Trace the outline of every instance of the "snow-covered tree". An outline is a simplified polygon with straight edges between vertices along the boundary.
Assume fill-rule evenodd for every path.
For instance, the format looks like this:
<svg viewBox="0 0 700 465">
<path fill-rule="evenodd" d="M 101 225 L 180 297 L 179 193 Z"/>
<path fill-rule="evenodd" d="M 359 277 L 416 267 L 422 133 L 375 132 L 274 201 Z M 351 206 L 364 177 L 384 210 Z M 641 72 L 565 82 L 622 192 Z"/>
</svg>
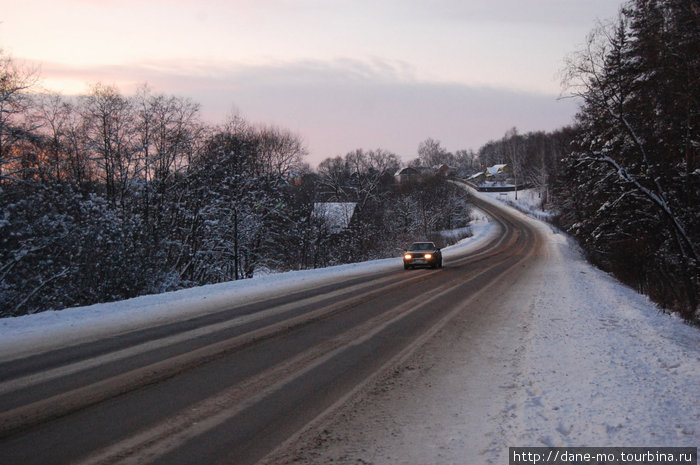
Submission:
<svg viewBox="0 0 700 465">
<path fill-rule="evenodd" d="M 55 182 L 45 183 L 33 180 L 4 185 L 0 203 L 0 304 L 4 316 L 18 315 L 40 311 L 128 298 L 149 293 L 161 292 L 172 287 L 174 278 L 167 268 L 160 246 L 148 235 L 139 218 L 116 211 L 99 195 L 93 193 L 83 194 L 72 185 Z"/>
<path fill-rule="evenodd" d="M 575 153 L 568 160 L 569 171 L 563 208 L 563 223 L 582 240 L 593 259 L 606 268 L 614 271 L 667 306 L 682 309 L 686 317 L 691 318 L 697 307 L 698 267 L 698 231 L 700 175 L 695 167 L 697 152 L 700 142 L 698 105 L 700 73 L 700 25 L 698 3 L 673 0 L 634 0 L 623 9 L 617 23 L 602 25 L 590 35 L 585 47 L 570 58 L 567 68 L 567 81 L 572 93 L 582 98 L 583 105 L 578 117 L 579 131 Z"/>
</svg>

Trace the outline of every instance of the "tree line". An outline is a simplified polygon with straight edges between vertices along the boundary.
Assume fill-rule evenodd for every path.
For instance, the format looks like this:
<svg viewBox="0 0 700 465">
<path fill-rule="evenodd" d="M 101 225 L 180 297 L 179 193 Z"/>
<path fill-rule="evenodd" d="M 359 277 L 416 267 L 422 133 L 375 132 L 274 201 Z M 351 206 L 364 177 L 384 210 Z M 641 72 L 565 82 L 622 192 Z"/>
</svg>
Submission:
<svg viewBox="0 0 700 465">
<path fill-rule="evenodd" d="M 397 255 L 401 242 L 415 236 L 428 237 L 441 228 L 466 227 L 470 218 L 465 195 L 442 178 L 420 179 L 420 186 L 397 186 L 393 176 L 400 164 L 398 156 L 384 150 L 356 151 L 324 161 L 314 173 L 304 161 L 306 151 L 300 138 L 285 129 L 253 125 L 234 115 L 218 126 L 202 122 L 197 104 L 187 99 L 159 94 L 144 86 L 133 96 L 122 95 L 116 88 L 98 83 L 86 95 L 74 98 L 30 92 L 37 78 L 5 55 L 0 56 L 0 306 L 2 317 L 115 300 L 195 286 L 253 277 L 257 273 L 318 267 Z M 353 204 L 352 220 L 340 230 L 333 229 L 333 218 L 317 213 L 319 203 Z M 434 212 L 430 215 L 413 214 L 413 208 Z"/>
<path fill-rule="evenodd" d="M 689 320 L 699 321 L 697 292 L 700 281 L 699 264 L 700 172 L 696 163 L 700 144 L 700 54 L 700 3 L 696 0 L 634 0 L 624 7 L 615 23 L 602 25 L 591 33 L 584 47 L 569 58 L 566 77 L 570 90 L 584 101 L 577 118 L 577 135 L 565 161 L 566 171 L 558 184 L 561 211 L 560 224 L 578 238 L 591 260 L 668 308 L 676 310 Z"/>
<path fill-rule="evenodd" d="M 510 163 L 518 182 L 538 189 L 551 209 L 556 211 L 555 222 L 578 241 L 589 260 L 668 309 L 679 312 L 687 320 L 700 322 L 698 307 L 700 219 L 700 170 L 696 162 L 700 145 L 700 3 L 696 0 L 632 0 L 623 7 L 616 21 L 602 23 L 591 32 L 582 48 L 567 57 L 563 77 L 567 92 L 583 102 L 573 125 L 550 133 L 518 134 L 516 129 L 509 130 L 501 140 L 489 142 L 479 152 L 479 159 L 486 164 Z"/>
</svg>

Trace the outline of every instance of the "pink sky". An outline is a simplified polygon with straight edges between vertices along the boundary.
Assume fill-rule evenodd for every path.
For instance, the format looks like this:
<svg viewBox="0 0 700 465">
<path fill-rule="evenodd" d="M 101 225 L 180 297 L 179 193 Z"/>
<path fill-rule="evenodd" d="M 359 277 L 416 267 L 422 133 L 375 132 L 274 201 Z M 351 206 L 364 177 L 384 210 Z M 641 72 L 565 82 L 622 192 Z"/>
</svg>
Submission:
<svg viewBox="0 0 700 465">
<path fill-rule="evenodd" d="M 0 47 L 16 59 L 40 65 L 44 87 L 65 94 L 84 93 L 90 83 L 114 84 L 127 94 L 146 82 L 154 91 L 188 97 L 201 104 L 203 117 L 218 123 L 233 111 L 254 122 L 278 125 L 296 132 L 306 141 L 312 163 L 359 148 L 391 150 L 407 160 L 414 157 L 419 142 L 429 137 L 440 140 L 448 150 L 477 149 L 515 125 L 520 131 L 551 130 L 570 123 L 577 107 L 572 100 L 556 100 L 561 91 L 558 75 L 565 56 L 581 45 L 598 19 L 614 19 L 621 2 L 616 0 L 301 0 L 180 0 L 174 1 L 90 0 L 0 0 Z"/>
</svg>

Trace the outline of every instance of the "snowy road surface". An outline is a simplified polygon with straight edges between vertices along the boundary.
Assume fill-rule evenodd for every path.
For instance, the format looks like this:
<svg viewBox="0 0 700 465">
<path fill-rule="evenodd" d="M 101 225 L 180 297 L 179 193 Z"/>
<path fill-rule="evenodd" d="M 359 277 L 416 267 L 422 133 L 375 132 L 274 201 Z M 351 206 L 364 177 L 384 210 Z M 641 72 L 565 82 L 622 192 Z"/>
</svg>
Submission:
<svg viewBox="0 0 700 465">
<path fill-rule="evenodd" d="M 527 220 L 538 227 L 547 240 L 545 259 L 501 288 L 493 289 L 502 317 L 492 322 L 461 315 L 407 360 L 330 419 L 310 429 L 269 459 L 266 463 L 395 465 L 402 464 L 508 464 L 508 446 L 637 446 L 641 447 L 684 446 L 697 447 L 700 442 L 700 331 L 683 323 L 679 318 L 663 314 L 645 298 L 586 263 L 568 238 L 536 220 Z M 468 328 L 475 324 L 483 324 L 476 336 Z"/>
</svg>

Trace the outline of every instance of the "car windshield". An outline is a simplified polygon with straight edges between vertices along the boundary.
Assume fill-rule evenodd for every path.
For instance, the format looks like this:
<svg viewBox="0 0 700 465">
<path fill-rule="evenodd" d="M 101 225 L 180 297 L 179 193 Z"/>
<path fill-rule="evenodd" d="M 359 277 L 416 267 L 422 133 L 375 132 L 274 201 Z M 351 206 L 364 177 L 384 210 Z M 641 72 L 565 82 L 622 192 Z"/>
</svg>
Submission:
<svg viewBox="0 0 700 465">
<path fill-rule="evenodd" d="M 433 243 L 429 242 L 426 242 L 422 243 L 413 243 L 409 249 L 410 250 L 418 251 L 433 250 L 435 249 L 435 245 Z"/>
</svg>

